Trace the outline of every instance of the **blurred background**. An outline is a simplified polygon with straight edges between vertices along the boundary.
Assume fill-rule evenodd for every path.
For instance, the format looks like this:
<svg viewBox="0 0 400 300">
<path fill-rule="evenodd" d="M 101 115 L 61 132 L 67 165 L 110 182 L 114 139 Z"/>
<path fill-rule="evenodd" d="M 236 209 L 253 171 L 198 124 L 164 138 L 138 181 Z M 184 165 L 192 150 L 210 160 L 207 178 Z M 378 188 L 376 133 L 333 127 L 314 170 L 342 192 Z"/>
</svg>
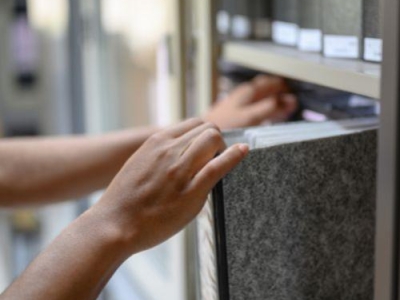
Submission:
<svg viewBox="0 0 400 300">
<path fill-rule="evenodd" d="M 179 33 L 174 32 L 179 8 L 177 1 L 155 0 L 1 0 L 0 5 L 0 130 L 2 137 L 78 134 L 95 134 L 127 127 L 150 125 L 166 125 L 182 117 L 178 86 L 174 70 L 176 62 L 174 56 L 175 38 Z M 17 276 L 21 273 L 33 258 L 66 226 L 100 196 L 93 195 L 88 199 L 44 208 L 0 212 L 0 293 Z M 106 288 L 100 299 L 186 299 L 184 238 L 182 233 L 165 244 L 147 253 L 137 256 L 125 264 Z"/>
</svg>

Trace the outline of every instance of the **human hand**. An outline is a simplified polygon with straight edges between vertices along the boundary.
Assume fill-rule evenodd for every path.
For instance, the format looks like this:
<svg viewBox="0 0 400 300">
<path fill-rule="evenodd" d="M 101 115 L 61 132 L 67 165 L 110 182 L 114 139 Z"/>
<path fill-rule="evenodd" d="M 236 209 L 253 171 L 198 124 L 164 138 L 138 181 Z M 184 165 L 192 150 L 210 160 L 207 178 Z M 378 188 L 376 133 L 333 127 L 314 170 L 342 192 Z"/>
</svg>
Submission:
<svg viewBox="0 0 400 300">
<path fill-rule="evenodd" d="M 294 113 L 297 108 L 297 100 L 294 95 L 290 94 L 288 88 L 283 79 L 277 77 L 273 77 L 265 75 L 260 75 L 250 82 L 239 85 L 231 94 L 221 101 L 216 104 L 206 115 L 204 119 L 213 123 L 223 129 L 229 129 L 259 125 L 266 121 L 278 122 L 288 119 L 290 115 Z"/>
<path fill-rule="evenodd" d="M 178 232 L 198 214 L 204 205 L 208 193 L 219 180 L 242 160 L 248 152 L 248 145 L 236 145 L 226 150 L 221 134 L 217 128 L 212 123 L 205 123 L 198 119 L 191 119 L 154 135 L 131 157 L 113 181 L 102 198 L 93 208 L 100 213 L 102 220 L 111 220 L 128 244 L 128 255 L 148 249 L 166 240 Z"/>
</svg>

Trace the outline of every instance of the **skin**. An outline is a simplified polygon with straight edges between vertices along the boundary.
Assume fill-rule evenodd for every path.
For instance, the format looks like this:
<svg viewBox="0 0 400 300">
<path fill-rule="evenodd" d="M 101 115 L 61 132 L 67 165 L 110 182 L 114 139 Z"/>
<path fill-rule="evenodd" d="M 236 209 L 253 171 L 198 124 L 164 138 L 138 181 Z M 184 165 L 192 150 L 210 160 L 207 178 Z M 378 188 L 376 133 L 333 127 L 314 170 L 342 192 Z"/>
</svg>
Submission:
<svg viewBox="0 0 400 300">
<path fill-rule="evenodd" d="M 3 295 L 1 299 L 96 299 L 106 283 L 115 271 L 129 256 L 150 248 L 168 239 L 178 232 L 199 213 L 211 188 L 227 173 L 235 167 L 248 153 L 248 145 L 237 145 L 223 151 L 225 147 L 221 133 L 212 123 L 204 123 L 197 118 L 172 127 L 153 136 L 132 156 L 117 175 L 100 201 L 72 224 L 31 264 L 21 277 L 16 280 Z"/>
<path fill-rule="evenodd" d="M 151 129 L 120 132 L 98 137 L 75 137 L 56 139 L 21 139 L 0 141 L 0 205 L 6 206 L 42 204 L 80 196 L 100 188 L 108 187 L 101 200 L 87 211 L 62 232 L 50 246 L 38 256 L 23 274 L 1 295 L 0 299 L 95 299 L 118 267 L 130 256 L 153 247 L 163 242 L 184 228 L 200 211 L 209 192 L 215 184 L 248 154 L 247 145 L 236 145 L 226 150 L 219 128 L 229 128 L 256 125 L 268 119 L 287 116 L 296 108 L 294 104 L 284 96 L 287 91 L 284 82 L 266 77 L 258 77 L 253 82 L 241 86 L 228 98 L 216 105 L 203 119 L 192 119 L 163 130 Z"/>
<path fill-rule="evenodd" d="M 45 204 L 80 197 L 107 186 L 126 161 L 144 142 L 151 134 L 159 131 L 155 129 L 143 129 L 132 131 L 126 131 L 94 137 L 85 137 L 81 136 L 56 138 L 42 138 L 38 139 L 26 138 L 11 139 L 0 142 L 0 206 L 9 207 Z"/>
<path fill-rule="evenodd" d="M 94 137 L 77 136 L 73 137 L 29 139 L 25 138 L 0 140 L 0 206 L 7 207 L 41 205 L 80 197 L 100 189 L 106 188 L 126 161 L 152 134 L 157 133 L 160 129 L 152 128 L 130 130 Z M 217 125 L 221 130 L 257 125 L 267 120 L 274 120 L 285 119 L 298 108 L 293 95 L 286 94 L 288 89 L 284 81 L 275 77 L 259 76 L 251 82 L 240 85 L 229 97 L 217 103 L 202 119 Z"/>
<path fill-rule="evenodd" d="M 260 75 L 250 82 L 239 85 L 227 98 L 216 104 L 206 117 L 206 119 L 216 123 L 221 129 L 231 129 L 259 125 L 266 121 L 279 122 L 287 120 L 288 117 L 296 111 L 298 105 L 296 99 L 293 95 L 288 93 L 288 88 L 283 79 L 275 77 Z"/>
</svg>

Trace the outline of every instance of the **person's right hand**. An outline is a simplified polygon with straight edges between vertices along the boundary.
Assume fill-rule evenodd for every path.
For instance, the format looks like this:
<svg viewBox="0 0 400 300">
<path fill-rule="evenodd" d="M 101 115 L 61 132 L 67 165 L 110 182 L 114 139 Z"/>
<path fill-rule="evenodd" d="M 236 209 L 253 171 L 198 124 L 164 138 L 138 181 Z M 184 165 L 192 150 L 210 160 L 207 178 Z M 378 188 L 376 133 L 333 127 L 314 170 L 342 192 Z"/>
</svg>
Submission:
<svg viewBox="0 0 400 300">
<path fill-rule="evenodd" d="M 264 122 L 281 122 L 286 120 L 298 109 L 298 102 L 295 96 L 291 94 L 286 83 L 282 78 L 265 75 L 259 75 L 251 81 L 241 84 L 236 88 L 224 99 L 216 103 L 204 117 L 205 120 L 215 123 L 223 130 L 260 125 Z"/>
<path fill-rule="evenodd" d="M 123 235 L 128 247 L 128 255 L 148 249 L 168 239 L 178 232 L 193 219 L 201 210 L 210 191 L 220 179 L 237 165 L 248 153 L 248 145 L 236 145 L 226 150 L 220 131 L 212 123 L 204 123 L 199 119 L 191 119 L 152 136 L 129 160 L 113 181 L 101 200 L 93 207 L 105 221 L 111 221 Z"/>
</svg>

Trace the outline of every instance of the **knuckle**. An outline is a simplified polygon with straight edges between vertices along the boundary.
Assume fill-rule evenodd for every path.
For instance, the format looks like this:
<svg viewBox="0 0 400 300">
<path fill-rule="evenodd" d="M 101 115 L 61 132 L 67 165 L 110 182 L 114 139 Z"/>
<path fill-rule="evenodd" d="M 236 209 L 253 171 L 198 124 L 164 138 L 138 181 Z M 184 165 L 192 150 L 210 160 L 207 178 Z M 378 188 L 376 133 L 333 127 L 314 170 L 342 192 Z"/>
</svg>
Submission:
<svg viewBox="0 0 400 300">
<path fill-rule="evenodd" d="M 220 143 L 222 141 L 222 137 L 221 133 L 217 130 L 213 128 L 209 128 L 207 131 L 207 135 L 208 139 L 212 141 L 214 143 Z"/>
<path fill-rule="evenodd" d="M 157 158 L 161 160 L 164 160 L 170 162 L 176 157 L 176 153 L 174 145 L 170 143 L 168 143 L 164 141 L 163 143 L 159 143 L 154 146 L 158 147 L 158 153 Z"/>
<path fill-rule="evenodd" d="M 180 191 L 184 190 L 187 184 L 187 176 L 183 169 L 182 165 L 178 163 L 173 163 L 167 170 L 167 180 L 170 185 L 173 186 L 176 191 Z"/>
<path fill-rule="evenodd" d="M 166 159 L 168 159 L 168 149 L 165 147 L 160 147 L 158 150 L 156 155 L 155 156 L 155 161 L 160 162 L 161 162 Z"/>
<path fill-rule="evenodd" d="M 207 174 L 209 178 L 214 178 L 216 177 L 218 173 L 218 169 L 215 164 L 211 163 L 210 163 L 207 170 Z"/>
<path fill-rule="evenodd" d="M 200 118 L 191 118 L 186 121 L 185 121 L 187 125 L 188 125 L 193 128 L 200 126 L 201 126 L 206 122 Z"/>
<path fill-rule="evenodd" d="M 207 122 L 206 125 L 208 126 L 205 126 L 209 129 L 213 129 L 219 132 L 221 132 L 220 128 L 215 124 L 211 122 Z"/>
<path fill-rule="evenodd" d="M 198 124 L 202 124 L 205 122 L 200 118 L 197 117 L 189 119 L 191 123 L 192 122 Z"/>
<path fill-rule="evenodd" d="M 166 139 L 164 134 L 162 133 L 155 133 L 157 134 L 153 134 L 149 139 L 149 141 L 155 144 L 158 144 L 164 142 Z"/>
<path fill-rule="evenodd" d="M 168 179 L 175 180 L 181 178 L 181 166 L 179 164 L 175 163 L 171 165 L 170 165 L 167 170 L 167 175 Z"/>
</svg>

